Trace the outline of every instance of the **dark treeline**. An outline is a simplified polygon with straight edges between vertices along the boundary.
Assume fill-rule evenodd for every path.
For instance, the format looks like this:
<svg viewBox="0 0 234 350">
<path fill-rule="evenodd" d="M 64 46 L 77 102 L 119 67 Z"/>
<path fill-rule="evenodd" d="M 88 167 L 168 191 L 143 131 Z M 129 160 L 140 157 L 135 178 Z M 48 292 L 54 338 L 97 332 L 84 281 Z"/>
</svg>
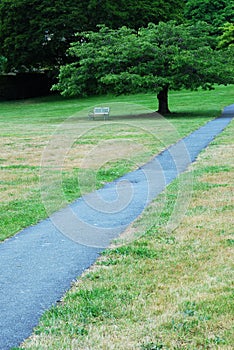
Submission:
<svg viewBox="0 0 234 350">
<path fill-rule="evenodd" d="M 128 1 L 124 0 L 89 0 L 87 1 L 79 0 L 3 0 L 0 3 L 0 56 L 6 57 L 5 68 L 6 71 L 17 70 L 23 71 L 43 68 L 47 68 L 51 70 L 56 69 L 67 60 L 66 50 L 74 39 L 76 32 L 89 30 L 96 31 L 98 24 L 104 24 L 112 28 L 118 28 L 124 25 L 136 29 L 146 25 L 150 22 L 157 23 L 160 21 L 167 21 L 171 19 L 182 20 L 184 1 L 178 0 L 172 0 L 168 3 L 163 0 L 132 0 Z"/>
<path fill-rule="evenodd" d="M 159 24 L 161 22 L 167 23 L 173 19 L 177 25 L 184 23 L 195 26 L 199 21 L 206 22 L 209 27 L 209 34 L 213 39 L 209 42 L 214 48 L 218 48 L 218 37 L 223 35 L 223 40 L 219 46 L 228 46 L 233 39 L 233 4 L 228 0 L 172 0 L 168 1 L 160 0 L 86 0 L 0 0 L 0 73 L 35 73 L 44 72 L 50 79 L 57 77 L 62 66 L 74 62 L 74 57 L 67 52 L 72 43 L 77 41 L 76 33 L 83 33 L 87 31 L 98 32 L 100 23 L 114 30 L 125 26 L 136 31 L 140 28 L 147 28 L 149 23 Z M 75 56 L 75 62 L 80 59 Z M 4 85 L 0 89 L 4 92 Z M 6 77 L 0 81 L 6 81 Z"/>
</svg>

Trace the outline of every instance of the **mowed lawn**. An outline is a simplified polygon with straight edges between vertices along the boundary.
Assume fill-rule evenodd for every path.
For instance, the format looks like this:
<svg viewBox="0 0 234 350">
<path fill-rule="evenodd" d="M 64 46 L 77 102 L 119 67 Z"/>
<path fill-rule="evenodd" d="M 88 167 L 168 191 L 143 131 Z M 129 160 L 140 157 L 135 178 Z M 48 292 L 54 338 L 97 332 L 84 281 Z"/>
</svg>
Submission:
<svg viewBox="0 0 234 350">
<path fill-rule="evenodd" d="M 148 160 L 169 145 L 220 114 L 223 107 L 233 102 L 233 86 L 217 87 L 215 91 L 181 92 L 173 92 L 170 96 L 170 106 L 174 113 L 168 118 L 164 119 L 151 114 L 157 109 L 157 103 L 155 95 L 151 94 L 116 97 L 110 96 L 79 99 L 66 99 L 55 97 L 6 102 L 0 102 L 0 139 L 1 145 L 0 168 L 1 172 L 0 185 L 1 204 L 0 209 L 0 240 L 2 241 L 28 226 L 36 223 L 58 209 L 85 193 L 100 187 L 105 183 L 137 167 Z M 109 121 L 98 120 L 92 121 L 87 119 L 88 111 L 95 106 L 108 104 L 111 108 L 111 117 Z M 53 140 L 60 141 L 56 150 Z"/>
<path fill-rule="evenodd" d="M 189 167 L 188 171 L 170 184 L 167 188 L 143 213 L 110 248 L 105 251 L 95 265 L 81 276 L 60 302 L 42 316 L 40 323 L 30 338 L 23 343 L 21 349 L 44 350 L 78 349 L 83 350 L 131 350 L 185 349 L 189 350 L 206 349 L 233 349 L 233 322 L 234 318 L 233 301 L 233 249 L 234 245 L 233 226 L 233 188 L 234 166 L 233 162 L 234 126 L 233 122 L 200 154 L 196 162 Z M 180 118 L 169 120 L 183 133 L 197 127 L 212 117 L 201 103 L 203 96 L 213 97 L 216 104 L 215 92 L 198 92 L 184 95 L 190 102 L 184 109 Z M 177 201 L 178 193 L 178 184 L 181 179 L 185 181 L 191 173 L 193 178 L 193 193 L 188 208 L 177 227 L 172 231 L 168 230 L 167 225 Z M 191 118 L 185 110 L 191 108 L 192 98 L 195 106 L 204 110 L 200 112 L 191 111 Z M 182 104 L 182 94 L 174 94 L 170 97 L 174 103 Z M 210 111 L 218 113 L 208 98 Z M 226 89 L 216 90 L 217 96 Z"/>
<path fill-rule="evenodd" d="M 200 155 L 195 163 L 160 195 L 109 249 L 104 252 L 96 264 L 82 275 L 59 303 L 46 312 L 31 337 L 22 344 L 21 349 L 56 350 L 65 349 L 103 350 L 208 349 L 233 349 L 233 219 L 233 136 L 234 126 L 233 122 Z M 86 111 L 79 113 L 83 108 L 88 109 L 94 105 L 106 104 L 105 97 L 79 100 L 44 99 L 7 103 L 1 103 L 1 132 L 2 136 L 1 177 L 1 225 L 2 239 L 13 234 L 26 225 L 31 224 L 47 215 L 41 195 L 48 184 L 40 179 L 42 166 L 49 165 L 42 156 L 44 149 L 52 158 L 56 147 L 51 147 L 52 136 L 57 126 L 56 140 L 67 133 L 73 137 L 64 156 L 61 169 L 52 168 L 51 179 L 59 171 L 62 181 L 61 190 L 68 203 L 81 193 L 90 190 L 86 183 L 81 190 L 77 179 L 94 171 L 96 178 L 95 183 L 97 187 L 144 162 L 166 146 L 219 115 L 224 106 L 234 102 L 233 87 L 220 87 L 213 91 L 184 92 L 172 93 L 170 97 L 171 109 L 177 112 L 167 119 L 155 118 L 151 113 L 154 109 L 154 96 L 149 94 L 117 98 L 109 97 L 108 103 L 112 104 L 113 116 L 110 121 L 88 121 Z M 170 231 L 167 226 L 177 202 L 179 183 L 191 178 L 190 173 L 193 179 L 193 189 L 188 208 L 176 229 Z M 101 151 L 115 153 L 113 145 L 118 147 L 122 158 L 115 156 L 102 156 Z M 123 113 L 119 114 L 119 103 L 124 104 Z M 144 108 L 136 107 L 137 100 Z M 95 163 L 96 155 L 102 160 Z M 71 130 L 78 133 L 77 140 Z"/>
</svg>

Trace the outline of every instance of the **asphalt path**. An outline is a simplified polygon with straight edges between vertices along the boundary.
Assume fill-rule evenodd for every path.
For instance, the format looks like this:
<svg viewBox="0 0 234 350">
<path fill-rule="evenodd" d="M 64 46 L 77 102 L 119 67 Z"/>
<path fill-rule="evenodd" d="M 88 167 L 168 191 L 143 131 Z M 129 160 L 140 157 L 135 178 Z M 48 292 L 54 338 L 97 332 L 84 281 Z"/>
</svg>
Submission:
<svg viewBox="0 0 234 350">
<path fill-rule="evenodd" d="M 15 236 L 0 245 L 0 350 L 7 350 L 17 346 L 32 333 L 33 328 L 37 325 L 40 317 L 44 312 L 59 300 L 70 287 L 72 282 L 86 269 L 94 263 L 103 249 L 127 227 L 164 188 L 180 174 L 185 171 L 191 162 L 195 161 L 198 155 L 230 122 L 234 115 L 234 104 L 225 108 L 221 116 L 211 121 L 164 151 L 142 167 L 105 186 L 100 190 L 80 198 L 68 207 L 57 212 L 47 219 L 34 226 L 25 229 Z"/>
</svg>

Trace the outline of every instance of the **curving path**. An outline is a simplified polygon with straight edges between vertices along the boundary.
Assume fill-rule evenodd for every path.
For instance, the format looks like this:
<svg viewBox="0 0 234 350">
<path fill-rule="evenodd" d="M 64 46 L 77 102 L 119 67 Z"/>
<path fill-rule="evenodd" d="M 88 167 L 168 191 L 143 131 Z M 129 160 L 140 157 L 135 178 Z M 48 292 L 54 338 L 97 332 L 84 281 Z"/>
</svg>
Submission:
<svg viewBox="0 0 234 350">
<path fill-rule="evenodd" d="M 193 162 L 197 156 L 230 122 L 234 115 L 234 104 L 225 108 L 221 116 L 211 121 L 182 140 L 167 149 L 141 168 L 124 176 L 116 181 L 107 185 L 102 189 L 79 199 L 69 207 L 55 213 L 52 217 L 24 230 L 0 245 L 0 350 L 7 350 L 19 345 L 24 339 L 30 335 L 34 326 L 36 326 L 42 313 L 63 296 L 65 292 L 70 286 L 71 282 L 95 261 L 102 250 L 109 245 L 110 241 L 121 233 L 164 188 Z M 116 198 L 121 199 L 120 206 Z"/>
</svg>

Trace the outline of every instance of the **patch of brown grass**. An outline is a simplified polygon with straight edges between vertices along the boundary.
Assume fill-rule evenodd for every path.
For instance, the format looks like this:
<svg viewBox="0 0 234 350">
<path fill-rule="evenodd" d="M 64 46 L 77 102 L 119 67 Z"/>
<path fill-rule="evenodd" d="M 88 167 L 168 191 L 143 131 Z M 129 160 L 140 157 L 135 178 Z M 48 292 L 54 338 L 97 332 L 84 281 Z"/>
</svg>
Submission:
<svg viewBox="0 0 234 350">
<path fill-rule="evenodd" d="M 155 200 L 137 221 L 127 229 L 118 242 L 112 245 L 110 252 L 99 259 L 98 263 L 84 274 L 63 299 L 62 305 L 57 307 L 61 310 L 60 317 L 56 318 L 56 313 L 49 315 L 40 324 L 40 334 L 34 334 L 22 345 L 27 349 L 38 349 L 123 350 L 152 349 L 158 347 L 164 349 L 232 349 L 233 331 L 233 311 L 231 307 L 233 284 L 233 246 L 229 244 L 233 239 L 232 213 L 231 206 L 233 202 L 233 173 L 232 169 L 210 173 L 205 170 L 210 166 L 232 165 L 229 150 L 233 140 L 229 134 L 234 127 L 233 123 L 228 129 L 228 137 L 220 136 L 218 140 L 221 144 L 211 146 L 203 152 L 198 161 L 191 166 L 190 171 L 199 171 L 200 175 L 195 178 L 195 188 L 189 210 L 178 227 L 168 236 L 164 225 L 155 224 L 157 209 L 160 205 L 161 197 Z M 66 318 L 75 306 L 84 301 L 74 296 L 81 291 L 94 291 L 101 289 L 111 291 L 112 300 L 90 300 L 91 305 L 104 303 L 108 317 L 104 314 L 88 319 L 85 323 L 79 322 L 79 316 Z M 128 245 L 134 250 L 145 246 L 155 252 L 155 258 L 144 256 L 136 256 L 127 250 L 126 255 L 115 252 L 116 247 L 121 247 L 121 242 L 138 236 L 142 237 Z M 85 331 L 83 335 L 73 334 L 68 330 L 73 327 L 83 327 Z M 213 185 L 204 188 L 206 184 Z M 63 311 L 66 321 L 63 320 Z M 229 138 L 229 144 L 225 141 Z M 224 138 L 225 144 L 221 143 Z"/>
</svg>

